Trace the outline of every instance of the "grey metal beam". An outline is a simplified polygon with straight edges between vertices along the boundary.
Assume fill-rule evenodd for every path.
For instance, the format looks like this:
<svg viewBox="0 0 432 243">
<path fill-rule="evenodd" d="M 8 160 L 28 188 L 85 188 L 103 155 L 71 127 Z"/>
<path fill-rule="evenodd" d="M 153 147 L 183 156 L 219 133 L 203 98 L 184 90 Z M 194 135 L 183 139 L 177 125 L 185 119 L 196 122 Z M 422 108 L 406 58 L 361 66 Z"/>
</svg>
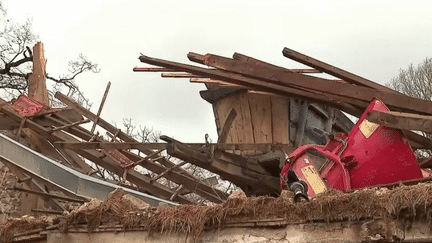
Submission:
<svg viewBox="0 0 432 243">
<path fill-rule="evenodd" d="M 18 167 L 26 173 L 39 178 L 42 178 L 49 183 L 55 184 L 59 187 L 76 194 L 89 198 L 97 198 L 103 200 L 107 198 L 109 193 L 117 188 L 122 188 L 125 192 L 141 199 L 152 205 L 157 206 L 160 202 L 164 202 L 170 205 L 178 205 L 178 204 L 127 188 L 116 185 L 78 172 L 73 169 L 63 165 L 41 154 L 36 152 L 25 146 L 13 140 L 2 134 L 0 134 L 0 155 L 8 160 L 10 166 Z"/>
</svg>

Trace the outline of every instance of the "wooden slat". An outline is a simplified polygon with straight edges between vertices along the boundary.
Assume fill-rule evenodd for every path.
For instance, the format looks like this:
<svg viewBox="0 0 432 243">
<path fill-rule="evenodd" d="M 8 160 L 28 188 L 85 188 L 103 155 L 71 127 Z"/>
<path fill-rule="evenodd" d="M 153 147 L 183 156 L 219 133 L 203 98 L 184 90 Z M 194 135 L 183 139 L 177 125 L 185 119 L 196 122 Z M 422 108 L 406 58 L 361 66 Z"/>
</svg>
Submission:
<svg viewBox="0 0 432 243">
<path fill-rule="evenodd" d="M 167 73 L 163 73 L 162 72 L 161 77 L 168 78 L 200 78 L 200 76 L 191 74 L 190 73 L 182 72 L 171 72 Z"/>
<path fill-rule="evenodd" d="M 300 53 L 285 47 L 283 50 L 283 54 L 284 56 L 316 69 L 342 79 L 348 82 L 359 85 L 372 88 L 374 89 L 392 93 L 399 93 L 389 88 L 354 74 L 333 66 L 318 60 L 306 55 Z"/>
<path fill-rule="evenodd" d="M 56 145 L 62 148 L 75 149 L 131 149 L 153 150 L 157 150 L 165 148 L 166 148 L 167 143 L 149 143 L 129 142 L 120 142 L 122 143 L 116 142 L 79 142 L 75 143 L 59 142 L 55 142 Z"/>
<path fill-rule="evenodd" d="M 286 86 L 294 86 L 340 96 L 369 103 L 374 98 L 379 98 L 388 106 L 394 110 L 414 111 L 423 114 L 432 114 L 432 102 L 416 98 L 414 98 L 398 93 L 383 91 L 361 86 L 356 86 L 351 84 L 336 82 L 329 80 L 290 72 L 277 68 L 243 62 L 211 54 L 207 54 L 204 59 L 206 64 L 220 69 L 245 75 L 256 78 L 264 79 L 268 81 Z"/>
<path fill-rule="evenodd" d="M 376 123 L 389 127 L 408 130 L 412 130 L 421 131 L 425 132 L 432 133 L 432 116 L 426 116 L 415 114 L 398 112 L 386 111 L 370 111 L 367 117 L 367 120 Z"/>
</svg>

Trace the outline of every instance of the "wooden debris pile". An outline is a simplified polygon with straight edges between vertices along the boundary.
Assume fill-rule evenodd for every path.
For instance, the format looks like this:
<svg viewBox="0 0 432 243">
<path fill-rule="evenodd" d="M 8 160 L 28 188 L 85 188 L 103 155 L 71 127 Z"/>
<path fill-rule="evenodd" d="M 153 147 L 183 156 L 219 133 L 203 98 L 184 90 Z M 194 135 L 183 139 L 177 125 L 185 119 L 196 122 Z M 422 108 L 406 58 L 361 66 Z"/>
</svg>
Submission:
<svg viewBox="0 0 432 243">
<path fill-rule="evenodd" d="M 213 146 L 207 146 L 207 150 L 199 150 L 166 136 L 160 138 L 168 143 L 167 152 L 171 155 L 217 174 L 239 186 L 248 195 L 279 195 L 280 191 L 278 182 L 281 165 L 289 152 L 305 143 L 322 143 L 311 130 L 316 127 L 329 133 L 348 132 L 353 125 L 340 111 L 359 117 L 374 97 L 379 98 L 390 108 L 391 112 L 371 112 L 367 118 L 372 122 L 403 130 L 409 140 L 413 149 L 432 149 L 432 140 L 414 131 L 432 132 L 430 124 L 432 120 L 432 102 L 408 96 L 366 79 L 285 47 L 282 52 L 284 56 L 308 66 L 313 69 L 287 69 L 235 52 L 232 58 L 209 54 L 202 55 L 190 52 L 187 56 L 189 60 L 202 65 L 190 65 L 141 55 L 138 60 L 154 66 L 134 68 L 135 72 L 162 72 L 162 78 L 189 78 L 191 82 L 205 83 L 208 90 L 201 91 L 202 98 L 212 103 L 219 135 L 218 142 Z M 312 76 L 315 73 L 325 73 L 333 76 L 337 79 L 328 79 Z M 430 166 L 428 161 L 422 166 Z M 299 109 L 292 109 L 297 104 Z"/>
</svg>

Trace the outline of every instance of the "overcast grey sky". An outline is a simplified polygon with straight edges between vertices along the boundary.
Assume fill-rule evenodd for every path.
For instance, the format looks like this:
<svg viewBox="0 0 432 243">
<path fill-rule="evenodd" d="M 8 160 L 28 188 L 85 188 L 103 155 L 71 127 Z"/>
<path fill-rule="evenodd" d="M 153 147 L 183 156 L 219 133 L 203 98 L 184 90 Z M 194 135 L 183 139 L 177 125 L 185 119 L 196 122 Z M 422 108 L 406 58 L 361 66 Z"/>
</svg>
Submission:
<svg viewBox="0 0 432 243">
<path fill-rule="evenodd" d="M 76 81 L 93 103 L 92 111 L 96 113 L 108 80 L 113 83 L 101 118 L 121 124 L 122 118 L 132 118 L 135 123 L 152 127 L 167 135 L 186 142 L 203 142 L 206 132 L 214 142 L 217 138 L 213 114 L 210 104 L 201 99 L 198 92 L 206 87 L 202 84 L 190 84 L 187 79 L 173 79 L 161 78 L 160 74 L 131 72 L 133 67 L 146 65 L 137 60 L 141 52 L 148 56 L 189 63 L 185 54 L 191 51 L 203 54 L 212 53 L 231 57 L 235 51 L 275 64 L 289 68 L 300 68 L 305 67 L 282 56 L 282 50 L 285 46 L 379 83 L 384 84 L 402 68 L 406 68 L 410 63 L 418 64 L 427 57 L 432 57 L 432 1 L 350 1 L 346 0 L 334 1 L 317 0 L 313 1 L 257 1 L 253 0 L 183 1 L 166 0 L 150 1 L 115 1 L 111 0 L 97 1 L 50 1 L 46 0 L 30 1 L 2 0 L 10 19 L 22 22 L 28 18 L 32 19 L 34 30 L 44 44 L 47 61 L 47 72 L 53 76 L 67 72 L 67 61 L 76 59 L 81 52 L 101 68 L 100 74 L 86 74 L 79 77 Z"/>
</svg>

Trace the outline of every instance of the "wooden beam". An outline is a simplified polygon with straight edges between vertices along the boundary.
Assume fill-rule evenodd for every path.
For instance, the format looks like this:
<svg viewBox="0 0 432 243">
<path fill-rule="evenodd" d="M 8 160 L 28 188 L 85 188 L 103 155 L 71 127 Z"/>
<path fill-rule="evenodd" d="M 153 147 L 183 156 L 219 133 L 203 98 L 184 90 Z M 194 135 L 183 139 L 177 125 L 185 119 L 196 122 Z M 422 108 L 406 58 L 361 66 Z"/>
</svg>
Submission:
<svg viewBox="0 0 432 243">
<path fill-rule="evenodd" d="M 49 106 L 49 99 L 48 92 L 46 86 L 46 62 L 44 56 L 44 50 L 42 42 L 38 42 L 33 49 L 33 71 L 29 78 L 29 87 L 28 94 L 29 97 Z"/>
<path fill-rule="evenodd" d="M 326 73 L 342 79 L 350 83 L 367 87 L 382 91 L 393 93 L 399 93 L 389 88 L 354 74 L 333 66 L 318 60 L 306 55 L 300 53 L 285 47 L 282 52 L 284 56 L 291 59 Z"/>
<path fill-rule="evenodd" d="M 432 133 L 432 116 L 426 116 L 415 114 L 406 113 L 389 111 L 370 111 L 367 116 L 367 120 L 376 123 L 389 127 L 408 130 L 412 130 L 421 131 L 429 133 Z"/>
<path fill-rule="evenodd" d="M 374 98 L 379 98 L 388 106 L 394 110 L 412 111 L 422 114 L 432 114 L 432 102 L 407 96 L 396 92 L 389 92 L 362 86 L 357 86 L 350 84 L 337 82 L 320 78 L 285 71 L 283 69 L 243 62 L 211 54 L 207 54 L 204 58 L 206 65 L 227 71 L 233 72 L 259 79 L 263 79 L 273 83 L 291 87 L 298 87 L 334 95 L 341 96 L 346 98 L 359 100 L 368 104 Z"/>
<path fill-rule="evenodd" d="M 137 72 L 177 72 L 174 70 L 166 68 L 152 67 L 136 67 L 132 69 L 134 70 L 132 71 Z"/>
<path fill-rule="evenodd" d="M 120 149 L 118 150 L 127 149 L 131 149 L 152 150 L 158 150 L 166 148 L 167 143 L 150 143 L 128 142 L 79 142 L 75 143 L 61 142 L 55 142 L 53 143 L 62 148 L 75 149 L 108 149 L 106 150 L 114 149 Z"/>
<path fill-rule="evenodd" d="M 189 52 L 187 56 L 190 61 L 191 61 L 205 65 L 204 63 L 203 56 L 200 54 L 192 52 Z"/>
<path fill-rule="evenodd" d="M 139 186 L 151 194 L 160 196 L 168 200 L 173 193 L 170 189 L 163 185 L 154 183 L 150 185 L 150 178 L 136 171 L 132 170 L 128 172 L 128 180 L 133 183 Z M 100 152 L 93 150 L 88 150 L 83 149 L 79 150 L 74 150 L 80 155 L 113 172 L 122 177 L 123 171 L 117 164 L 117 163 L 104 156 Z M 43 137 L 51 141 L 58 141 L 79 142 L 79 140 L 61 131 L 51 133 L 49 130 L 38 124 L 34 121 L 27 119 L 25 123 L 26 123 L 26 127 L 37 133 Z M 23 117 L 15 112 L 9 105 L 2 105 L 8 103 L 0 98 L 0 106 L 1 111 L 7 114 L 17 122 L 21 121 Z M 182 202 L 189 202 L 189 200 L 181 197 L 176 198 Z"/>
<path fill-rule="evenodd" d="M 291 69 L 289 70 L 295 73 L 301 73 L 299 74 L 308 73 L 323 73 L 322 71 L 315 69 Z"/>
<path fill-rule="evenodd" d="M 172 72 L 168 73 L 163 73 L 162 72 L 161 77 L 168 78 L 200 78 L 200 76 L 191 74 L 190 73 L 182 72 Z"/>
<path fill-rule="evenodd" d="M 201 83 L 212 84 L 216 84 L 222 87 L 228 87 L 237 88 L 241 87 L 243 88 L 247 88 L 247 87 L 239 85 L 229 83 L 221 80 L 217 80 L 209 78 L 190 78 L 189 82 L 190 81 L 192 83 Z"/>
<path fill-rule="evenodd" d="M 232 182 L 241 188 L 249 195 L 259 191 L 267 194 L 276 192 L 280 192 L 279 183 L 279 179 L 269 175 L 268 172 L 259 165 L 248 160 L 242 156 L 223 152 L 219 150 L 216 150 L 213 158 L 199 152 L 174 139 L 162 135 L 161 138 L 169 143 L 167 150 L 168 154 L 208 170 L 219 175 L 223 178 Z"/>
<path fill-rule="evenodd" d="M 213 201 L 218 199 L 214 196 L 219 194 L 224 195 L 223 192 L 198 182 L 198 186 L 196 182 L 197 178 L 193 177 L 186 172 L 180 168 L 178 168 L 170 174 L 170 180 L 178 184 L 185 184 L 185 188 L 186 188 L 209 200 L 213 202 L 222 202 L 220 201 Z M 68 97 L 58 92 L 57 91 L 55 97 L 72 108 L 76 109 L 79 113 L 85 116 L 91 120 L 96 120 L 96 115 L 91 112 L 80 105 Z M 156 173 L 162 173 L 165 169 L 164 167 L 156 163 L 148 161 L 142 164 L 142 166 Z M 112 133 L 116 133 L 118 129 L 104 120 L 99 118 L 99 125 L 103 128 Z M 139 142 L 125 133 L 119 130 L 118 137 L 126 142 Z M 176 165 L 164 158 L 157 160 L 166 167 L 171 167 Z M 147 149 L 143 149 L 137 148 L 137 149 L 146 154 L 151 154 L 153 151 Z M 135 160 L 137 161 L 143 158 L 137 156 Z M 187 181 L 189 183 L 184 183 L 183 181 Z M 128 154 L 132 157 L 134 155 Z M 197 190 L 198 187 L 201 190 Z M 122 151 L 125 153 L 127 151 Z"/>
<path fill-rule="evenodd" d="M 94 131 L 98 122 L 101 113 L 105 102 L 111 85 L 111 82 L 108 82 L 107 86 L 105 91 L 100 105 L 96 116 L 96 121 L 94 122 L 90 131 L 92 133 L 94 133 Z"/>
</svg>

